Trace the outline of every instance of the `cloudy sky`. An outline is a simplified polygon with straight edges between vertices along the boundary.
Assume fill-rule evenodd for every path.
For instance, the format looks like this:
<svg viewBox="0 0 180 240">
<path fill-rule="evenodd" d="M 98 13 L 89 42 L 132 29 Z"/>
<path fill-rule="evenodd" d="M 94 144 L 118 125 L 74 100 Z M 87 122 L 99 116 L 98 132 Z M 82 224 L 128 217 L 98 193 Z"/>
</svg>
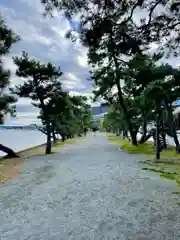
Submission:
<svg viewBox="0 0 180 240">
<path fill-rule="evenodd" d="M 62 78 L 62 82 L 65 89 L 74 94 L 83 94 L 91 97 L 92 86 L 91 82 L 86 80 L 89 75 L 89 70 L 86 57 L 87 50 L 78 43 L 73 43 L 69 40 L 65 39 L 64 35 L 71 27 L 65 18 L 57 14 L 51 19 L 45 19 L 42 15 L 43 7 L 40 3 L 40 0 L 0 0 L 0 12 L 8 25 L 21 37 L 21 41 L 14 45 L 9 55 L 4 58 L 5 67 L 11 70 L 12 74 L 11 80 L 11 84 L 15 85 L 22 82 L 22 80 L 15 76 L 16 67 L 13 63 L 12 56 L 20 55 L 22 51 L 27 51 L 31 57 L 35 58 L 44 62 L 50 61 L 60 67 L 64 74 Z M 20 99 L 17 105 L 17 118 L 8 118 L 6 122 L 12 124 L 27 124 L 36 123 L 37 110 L 33 107 L 28 99 Z M 179 59 L 175 58 L 172 58 L 167 60 L 171 65 L 176 66 L 180 63 Z M 156 51 L 158 45 L 152 44 L 152 51 Z M 137 11 L 136 18 L 138 19 L 139 14 Z"/>
<path fill-rule="evenodd" d="M 11 82 L 13 86 L 23 81 L 15 76 L 16 67 L 13 63 L 12 56 L 20 55 L 22 51 L 27 51 L 31 57 L 41 60 L 42 62 L 46 62 L 50 61 L 60 67 L 64 74 L 62 78 L 62 82 L 65 89 L 75 94 L 84 94 L 88 96 L 91 95 L 92 84 L 87 79 L 89 75 L 89 71 L 87 63 L 86 54 L 87 50 L 77 43 L 73 43 L 69 40 L 65 39 L 64 34 L 70 29 L 70 25 L 64 17 L 57 15 L 51 19 L 46 19 L 42 16 L 43 8 L 39 0 L 16 0 L 14 1 L 0 0 L 0 11 L 6 23 L 21 37 L 21 41 L 14 45 L 9 55 L 4 58 L 5 67 L 12 70 Z M 17 105 L 17 117 L 13 119 L 9 117 L 7 123 L 18 124 L 28 124 L 36 122 L 37 109 L 32 107 L 28 99 L 20 99 Z"/>
</svg>

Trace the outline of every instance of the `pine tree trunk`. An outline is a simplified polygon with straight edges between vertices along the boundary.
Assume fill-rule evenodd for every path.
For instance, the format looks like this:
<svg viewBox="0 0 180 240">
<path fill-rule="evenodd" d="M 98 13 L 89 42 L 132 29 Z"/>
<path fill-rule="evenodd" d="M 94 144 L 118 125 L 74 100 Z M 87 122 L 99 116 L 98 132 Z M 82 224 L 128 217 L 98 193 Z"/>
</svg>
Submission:
<svg viewBox="0 0 180 240">
<path fill-rule="evenodd" d="M 132 131 L 132 133 L 130 132 L 131 137 L 131 141 L 132 145 L 135 145 L 136 147 L 137 143 L 137 135 L 135 131 Z"/>
<path fill-rule="evenodd" d="M 151 134 L 153 133 L 148 133 L 144 138 L 142 142 L 139 142 L 139 144 L 142 144 L 149 140 L 153 135 Z"/>
<path fill-rule="evenodd" d="M 123 131 L 123 139 L 127 138 L 127 132 L 124 128 Z"/>
<path fill-rule="evenodd" d="M 45 154 L 50 154 L 51 152 L 52 145 L 51 140 L 51 129 L 48 113 L 47 113 L 43 97 L 40 91 L 39 90 L 37 79 L 35 75 L 34 74 L 33 79 L 35 84 L 37 95 L 39 99 L 43 113 L 45 120 L 46 130 L 47 134 L 47 138 L 46 147 Z M 41 81 L 41 77 L 40 75 L 40 79 Z"/>
<path fill-rule="evenodd" d="M 166 136 L 166 134 L 163 121 L 161 121 L 161 134 L 163 142 L 163 147 L 162 145 L 163 150 L 167 150 Z"/>
<path fill-rule="evenodd" d="M 143 127 L 142 125 L 143 129 L 143 133 L 140 140 L 139 139 L 139 144 L 140 144 L 144 143 L 145 137 L 146 139 L 147 131 L 147 124 L 145 120 L 143 123 Z"/>
<path fill-rule="evenodd" d="M 179 153 L 180 153 L 180 146 L 179 141 L 176 133 L 173 138 L 176 146 L 176 152 Z"/>
<path fill-rule="evenodd" d="M 7 154 L 5 157 L 6 158 L 16 158 L 21 157 L 11 149 L 1 144 L 0 145 L 0 151 L 2 151 Z"/>
<path fill-rule="evenodd" d="M 51 154 L 52 143 L 51 142 L 51 130 L 50 125 L 48 122 L 46 128 L 47 126 L 47 138 L 46 149 L 45 153 L 47 154 Z"/>
<path fill-rule="evenodd" d="M 132 145 L 137 145 L 137 132 L 133 130 L 133 127 L 131 122 L 129 116 L 128 112 L 124 103 L 123 95 L 120 84 L 120 77 L 116 75 L 115 77 L 115 81 L 117 86 L 119 102 L 122 108 L 124 114 L 126 118 L 128 129 L 130 133 Z M 115 51 L 113 51 L 113 58 L 115 65 L 115 66 L 117 70 L 119 69 L 119 65 L 117 60 Z M 111 33 L 110 38 L 112 45 L 113 43 L 113 37 L 112 39 L 113 33 Z"/>
<path fill-rule="evenodd" d="M 124 103 L 124 100 L 122 94 L 121 88 L 119 83 L 119 79 L 116 83 L 118 91 L 118 95 L 120 104 L 123 110 L 124 114 L 126 118 L 127 123 L 131 138 L 132 145 L 137 145 L 137 133 L 134 131 L 133 130 L 132 124 L 131 124 L 128 112 L 127 111 L 126 107 Z"/>
<path fill-rule="evenodd" d="M 118 127 L 116 131 L 116 136 L 120 136 L 120 131 Z"/>
<path fill-rule="evenodd" d="M 157 160 L 160 159 L 160 147 L 159 134 L 160 130 L 159 132 L 159 114 L 157 111 L 156 115 L 157 113 L 156 120 L 156 158 Z"/>
<path fill-rule="evenodd" d="M 54 129 L 52 130 L 53 142 L 56 143 L 57 141 L 56 135 Z"/>
<path fill-rule="evenodd" d="M 175 145 L 176 145 L 176 152 L 179 153 L 180 153 L 180 144 L 177 136 L 175 123 L 174 118 L 172 112 L 172 106 L 170 105 L 165 101 L 166 108 L 168 112 L 168 116 L 169 120 L 168 126 L 169 124 L 172 131 L 172 133 Z"/>
<path fill-rule="evenodd" d="M 163 144 L 162 148 L 164 148 L 161 150 L 167 150 L 166 136 L 167 135 L 163 132 L 160 134 L 162 134 Z"/>
<path fill-rule="evenodd" d="M 60 135 L 62 136 L 62 142 L 66 141 L 65 140 L 65 135 L 64 134 Z"/>
</svg>

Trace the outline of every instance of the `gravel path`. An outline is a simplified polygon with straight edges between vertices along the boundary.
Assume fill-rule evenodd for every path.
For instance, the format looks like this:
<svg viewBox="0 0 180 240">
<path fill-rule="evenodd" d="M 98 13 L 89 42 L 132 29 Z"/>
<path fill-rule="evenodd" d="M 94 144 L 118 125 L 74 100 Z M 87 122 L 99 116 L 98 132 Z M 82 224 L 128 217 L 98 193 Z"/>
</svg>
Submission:
<svg viewBox="0 0 180 240">
<path fill-rule="evenodd" d="M 27 161 L 21 174 L 16 180 L 12 180 L 5 184 L 0 186 L 0 207 L 1 211 L 0 222 L 0 240 L 7 240 L 99 240 L 103 239 L 111 240 L 115 239 L 126 240 L 171 240 L 180 239 L 180 212 L 178 204 L 178 196 L 171 193 L 177 189 L 174 182 L 159 178 L 157 174 L 145 172 L 139 168 L 138 163 L 141 157 L 129 155 L 118 149 L 118 147 L 109 143 L 107 139 L 100 133 L 96 136 L 88 136 L 77 144 L 72 145 L 68 145 L 62 150 L 56 154 L 45 157 L 33 158 Z"/>
</svg>

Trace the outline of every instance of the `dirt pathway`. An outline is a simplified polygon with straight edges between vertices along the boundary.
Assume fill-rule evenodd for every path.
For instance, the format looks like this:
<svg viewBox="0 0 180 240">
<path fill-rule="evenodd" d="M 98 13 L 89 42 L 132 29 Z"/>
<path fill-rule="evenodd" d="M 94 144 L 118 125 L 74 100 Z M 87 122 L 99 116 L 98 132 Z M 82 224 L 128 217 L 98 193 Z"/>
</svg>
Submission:
<svg viewBox="0 0 180 240">
<path fill-rule="evenodd" d="M 139 168 L 138 163 L 141 157 L 129 155 L 120 150 L 109 142 L 100 132 L 97 136 L 88 136 L 83 140 L 76 144 L 66 146 L 65 149 L 53 155 L 31 159 L 26 162 L 22 173 L 16 180 L 12 180 L 0 186 L 0 208 L 1 212 L 0 223 L 0 240 L 7 240 L 87 240 L 116 239 L 125 240 L 180 240 L 180 213 L 177 196 L 171 193 L 177 189 L 174 182 L 162 179 L 157 175 L 152 173 L 144 172 Z"/>
</svg>

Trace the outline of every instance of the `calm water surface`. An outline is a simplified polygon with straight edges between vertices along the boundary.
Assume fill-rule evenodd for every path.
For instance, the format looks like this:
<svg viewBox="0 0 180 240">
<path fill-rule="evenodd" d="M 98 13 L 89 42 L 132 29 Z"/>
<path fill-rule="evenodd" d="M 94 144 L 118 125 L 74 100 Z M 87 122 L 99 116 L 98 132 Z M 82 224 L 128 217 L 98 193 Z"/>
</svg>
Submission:
<svg viewBox="0 0 180 240">
<path fill-rule="evenodd" d="M 19 130 L 11 129 L 13 130 L 0 129 L 0 143 L 11 148 L 16 151 L 24 150 L 25 149 L 36 146 L 42 144 L 46 142 L 46 135 L 42 133 L 39 131 L 31 130 L 33 131 L 23 130 Z M 4 153 L 0 151 L 0 156 L 3 156 L 4 154 Z"/>
</svg>

